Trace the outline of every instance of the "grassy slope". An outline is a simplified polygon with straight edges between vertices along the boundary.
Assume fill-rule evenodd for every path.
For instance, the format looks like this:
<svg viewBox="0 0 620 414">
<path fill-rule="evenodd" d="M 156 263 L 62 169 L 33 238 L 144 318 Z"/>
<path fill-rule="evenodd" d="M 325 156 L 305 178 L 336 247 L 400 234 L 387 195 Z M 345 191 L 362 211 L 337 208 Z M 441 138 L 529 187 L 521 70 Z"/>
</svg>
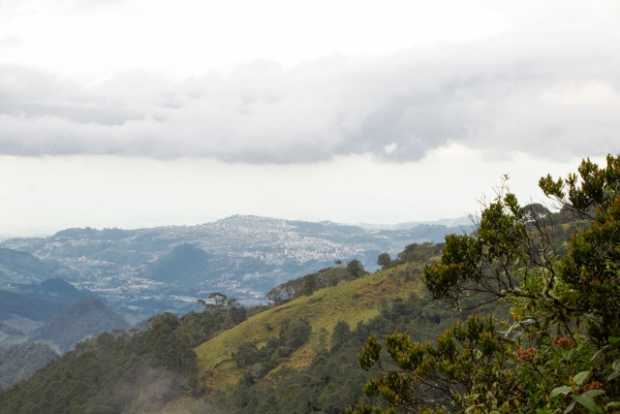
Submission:
<svg viewBox="0 0 620 414">
<path fill-rule="evenodd" d="M 421 277 L 408 278 L 394 277 L 394 273 L 411 272 L 419 273 L 420 267 L 408 263 L 349 282 L 344 282 L 334 287 L 321 289 L 310 296 L 301 297 L 255 315 L 236 327 L 226 331 L 196 348 L 200 369 L 206 384 L 211 389 L 220 389 L 226 385 L 237 383 L 241 376 L 241 370 L 237 369 L 232 357 L 242 343 L 250 341 L 260 346 L 264 345 L 269 337 L 277 335 L 277 330 L 283 320 L 305 319 L 312 325 L 312 333 L 310 340 L 276 368 L 284 367 L 301 368 L 309 365 L 322 345 L 328 345 L 335 324 L 341 320 L 345 321 L 353 328 L 361 321 L 369 320 L 377 315 L 381 304 L 399 297 L 404 298 L 413 293 L 421 294 L 423 287 Z"/>
<path fill-rule="evenodd" d="M 177 400 L 171 402 L 166 405 L 158 414 L 201 414 L 205 413 L 216 414 L 217 412 L 213 407 L 209 406 L 206 402 L 188 397 L 184 397 Z M 153 414 L 151 413 L 145 412 L 139 414 Z"/>
</svg>

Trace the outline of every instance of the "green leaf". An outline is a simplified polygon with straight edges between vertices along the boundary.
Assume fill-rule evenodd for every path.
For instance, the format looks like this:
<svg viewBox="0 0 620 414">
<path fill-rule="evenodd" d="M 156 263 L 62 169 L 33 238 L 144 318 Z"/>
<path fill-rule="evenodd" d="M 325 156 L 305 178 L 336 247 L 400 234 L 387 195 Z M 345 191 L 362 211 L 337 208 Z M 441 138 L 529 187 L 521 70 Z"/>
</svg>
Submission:
<svg viewBox="0 0 620 414">
<path fill-rule="evenodd" d="M 572 388 L 568 386 L 561 386 L 553 389 L 550 394 L 550 397 L 553 398 L 557 397 L 559 395 L 567 396 L 572 390 Z"/>
<path fill-rule="evenodd" d="M 609 403 L 604 407 L 607 409 L 607 410 L 620 408 L 620 401 L 613 401 Z"/>
<path fill-rule="evenodd" d="M 593 398 L 588 395 L 583 394 L 581 395 L 573 395 L 573 399 L 585 408 L 591 413 L 598 414 L 603 414 L 602 408 L 595 402 Z"/>
<path fill-rule="evenodd" d="M 609 346 L 604 346 L 604 347 L 598 350 L 591 359 L 591 362 L 596 362 L 600 357 L 604 355 L 604 354 L 607 350 Z"/>
<path fill-rule="evenodd" d="M 570 405 L 565 409 L 564 414 L 568 414 L 568 413 L 572 412 L 576 404 L 576 401 L 572 401 Z"/>
<path fill-rule="evenodd" d="M 591 373 L 591 371 L 587 370 L 589 371 L 583 371 L 577 374 L 573 377 L 573 379 L 576 385 L 581 386 L 583 385 L 586 380 L 590 377 Z"/>
<path fill-rule="evenodd" d="M 600 389 L 592 389 L 594 390 L 585 391 L 587 392 L 580 394 L 583 396 L 587 396 L 591 398 L 595 398 L 601 395 L 605 394 L 605 391 Z"/>
<path fill-rule="evenodd" d="M 620 375 L 620 360 L 613 361 L 612 368 L 614 372 L 607 377 L 607 381 L 611 381 L 619 377 Z"/>
</svg>

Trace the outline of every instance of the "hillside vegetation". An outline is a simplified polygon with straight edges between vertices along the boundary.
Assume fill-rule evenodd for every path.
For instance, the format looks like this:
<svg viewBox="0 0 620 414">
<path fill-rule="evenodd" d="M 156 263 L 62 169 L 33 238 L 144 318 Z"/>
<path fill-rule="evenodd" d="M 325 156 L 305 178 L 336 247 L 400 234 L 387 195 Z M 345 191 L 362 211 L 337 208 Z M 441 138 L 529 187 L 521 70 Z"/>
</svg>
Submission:
<svg viewBox="0 0 620 414">
<path fill-rule="evenodd" d="M 381 306 L 398 298 L 406 298 L 413 294 L 422 294 L 423 284 L 421 277 L 422 265 L 414 263 L 406 263 L 383 271 L 319 290 L 309 296 L 303 296 L 257 314 L 233 328 L 222 333 L 196 348 L 199 369 L 208 388 L 212 390 L 222 389 L 226 385 L 236 384 L 242 377 L 243 371 L 234 362 L 234 354 L 245 344 L 249 342 L 259 347 L 265 346 L 270 338 L 277 336 L 280 328 L 285 321 L 304 320 L 308 322 L 311 328 L 311 334 L 307 342 L 287 358 L 282 358 L 272 372 L 285 367 L 296 368 L 305 368 L 309 366 L 322 346 L 329 345 L 334 328 L 339 321 L 344 321 L 350 326 L 355 326 L 360 322 L 370 320 L 378 315 Z"/>
<path fill-rule="evenodd" d="M 288 281 L 277 286 L 270 290 L 266 295 L 269 300 L 277 304 L 305 295 L 309 295 L 320 289 L 327 287 L 335 286 L 341 282 L 353 280 L 367 274 L 361 263 L 357 260 L 354 260 L 345 265 L 340 262 L 334 267 L 324 268 L 316 272 Z"/>
</svg>

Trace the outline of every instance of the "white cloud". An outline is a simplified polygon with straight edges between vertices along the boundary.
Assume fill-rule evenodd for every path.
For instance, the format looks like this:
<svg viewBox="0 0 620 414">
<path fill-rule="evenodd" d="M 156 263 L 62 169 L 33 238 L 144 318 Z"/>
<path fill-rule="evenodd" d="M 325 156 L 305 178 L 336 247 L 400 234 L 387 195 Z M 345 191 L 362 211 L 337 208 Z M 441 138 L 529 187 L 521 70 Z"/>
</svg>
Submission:
<svg viewBox="0 0 620 414">
<path fill-rule="evenodd" d="M 163 158 L 186 157 L 212 157 L 227 161 L 291 163 L 324 160 L 346 154 L 370 154 L 401 161 L 419 159 L 432 149 L 455 143 L 490 151 L 519 151 L 542 157 L 565 157 L 620 151 L 620 60 L 615 47 L 620 40 L 615 33 L 533 33 L 517 38 L 506 36 L 464 47 L 455 47 L 421 55 L 406 52 L 386 58 L 358 58 L 334 57 L 307 62 L 288 69 L 270 61 L 259 61 L 238 67 L 228 75 L 212 74 L 175 82 L 141 72 L 128 73 L 90 87 L 55 75 L 15 65 L 0 65 L 0 153 L 10 155 L 109 154 Z"/>
</svg>

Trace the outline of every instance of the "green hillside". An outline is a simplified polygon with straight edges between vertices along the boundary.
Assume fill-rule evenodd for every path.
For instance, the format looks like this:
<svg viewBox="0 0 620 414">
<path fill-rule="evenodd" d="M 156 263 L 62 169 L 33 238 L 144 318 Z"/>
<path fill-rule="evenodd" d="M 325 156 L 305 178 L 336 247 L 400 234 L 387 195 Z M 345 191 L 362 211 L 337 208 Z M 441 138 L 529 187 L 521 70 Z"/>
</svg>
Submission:
<svg viewBox="0 0 620 414">
<path fill-rule="evenodd" d="M 218 390 L 238 382 L 244 372 L 236 366 L 233 356 L 244 343 L 252 343 L 260 348 L 266 344 L 269 339 L 277 336 L 279 328 L 284 321 L 304 320 L 308 322 L 312 329 L 310 337 L 307 342 L 288 357 L 282 359 L 272 373 L 284 367 L 297 368 L 309 367 L 321 346 L 329 346 L 333 330 L 338 321 L 345 321 L 350 326 L 354 327 L 360 322 L 370 320 L 378 315 L 381 305 L 398 298 L 406 298 L 413 294 L 420 294 L 424 288 L 421 276 L 422 264 L 406 263 L 355 280 L 319 290 L 308 296 L 303 296 L 255 315 L 244 322 L 206 342 L 196 348 L 199 367 L 203 380 L 210 390 Z"/>
</svg>

